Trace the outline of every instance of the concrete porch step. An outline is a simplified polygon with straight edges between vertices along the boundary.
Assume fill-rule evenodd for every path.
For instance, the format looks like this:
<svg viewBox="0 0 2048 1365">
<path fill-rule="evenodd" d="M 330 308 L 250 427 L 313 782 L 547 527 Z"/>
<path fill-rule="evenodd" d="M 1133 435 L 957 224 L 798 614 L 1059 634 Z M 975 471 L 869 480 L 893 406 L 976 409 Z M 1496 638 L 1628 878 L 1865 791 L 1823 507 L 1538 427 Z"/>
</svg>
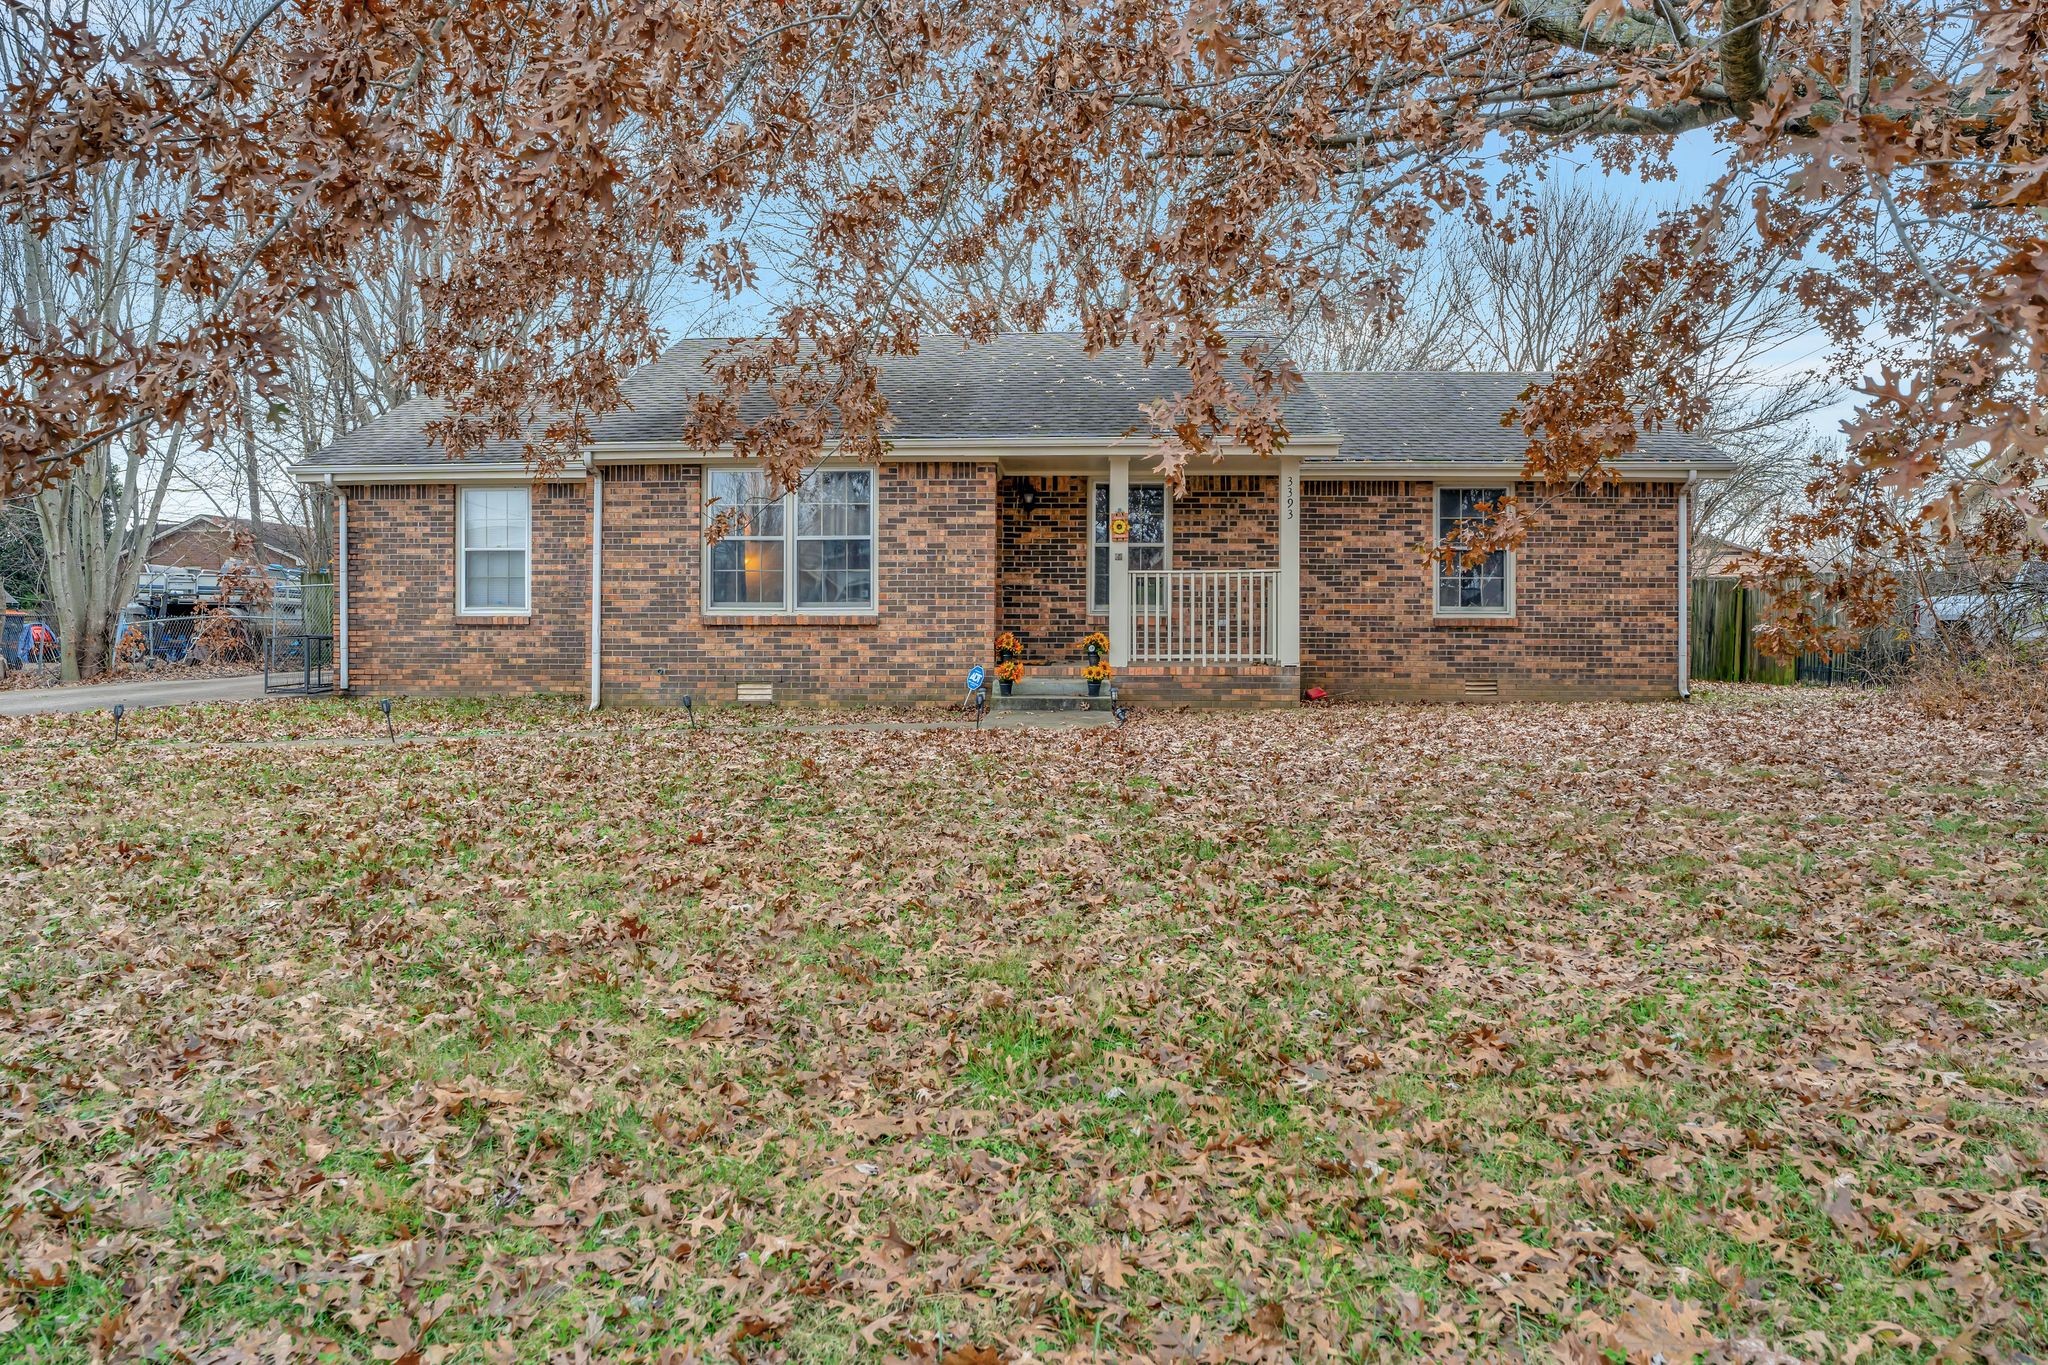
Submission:
<svg viewBox="0 0 2048 1365">
<path fill-rule="evenodd" d="M 1116 696 L 1114 682 L 1104 684 L 1100 696 L 1088 697 L 1085 682 L 1079 678 L 1059 677 L 1036 677 L 1028 675 L 1017 683 L 1011 696 L 1002 696 L 998 686 L 991 685 L 989 699 L 991 710 L 1025 711 L 1030 710 L 1109 710 Z"/>
</svg>

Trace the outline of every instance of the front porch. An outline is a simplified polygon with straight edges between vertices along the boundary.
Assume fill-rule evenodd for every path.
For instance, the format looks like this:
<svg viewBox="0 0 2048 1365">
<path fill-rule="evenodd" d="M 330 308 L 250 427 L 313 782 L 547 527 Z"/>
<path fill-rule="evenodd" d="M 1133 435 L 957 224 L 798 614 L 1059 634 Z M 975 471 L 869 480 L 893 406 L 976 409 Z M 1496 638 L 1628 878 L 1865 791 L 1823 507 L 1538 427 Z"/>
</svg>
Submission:
<svg viewBox="0 0 2048 1365">
<path fill-rule="evenodd" d="M 1051 468 L 1046 461 L 1006 461 L 999 480 L 998 627 L 1020 638 L 1031 677 L 1079 677 L 1081 638 L 1093 630 L 1108 634 L 1117 690 L 1125 699 L 1151 704 L 1293 706 L 1300 696 L 1300 460 L 1249 462 L 1192 475 L 1179 499 L 1125 455 Z"/>
</svg>

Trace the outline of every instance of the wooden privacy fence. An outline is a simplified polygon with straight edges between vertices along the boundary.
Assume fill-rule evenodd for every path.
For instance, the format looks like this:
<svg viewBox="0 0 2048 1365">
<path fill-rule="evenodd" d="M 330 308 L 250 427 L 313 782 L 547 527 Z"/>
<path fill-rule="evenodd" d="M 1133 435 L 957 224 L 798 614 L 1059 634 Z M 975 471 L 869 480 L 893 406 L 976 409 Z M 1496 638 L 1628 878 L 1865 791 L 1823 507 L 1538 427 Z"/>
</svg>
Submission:
<svg viewBox="0 0 2048 1365">
<path fill-rule="evenodd" d="M 1803 654 L 1795 658 L 1766 655 L 1756 648 L 1755 631 L 1764 619 L 1764 594 L 1732 577 L 1707 577 L 1693 580 L 1690 601 L 1690 677 L 1695 681 L 1782 683 L 1865 683 L 1879 679 L 1904 660 L 1910 651 L 1909 635 L 1902 627 L 1868 631 L 1855 648 L 1831 654 Z"/>
</svg>

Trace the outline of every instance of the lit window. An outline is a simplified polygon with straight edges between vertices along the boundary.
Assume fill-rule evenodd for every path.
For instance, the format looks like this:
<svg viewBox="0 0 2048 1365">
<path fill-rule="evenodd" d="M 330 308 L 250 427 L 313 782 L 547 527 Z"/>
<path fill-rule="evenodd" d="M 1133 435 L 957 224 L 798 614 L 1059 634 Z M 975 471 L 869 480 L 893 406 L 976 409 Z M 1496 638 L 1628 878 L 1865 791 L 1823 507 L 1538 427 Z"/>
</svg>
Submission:
<svg viewBox="0 0 2048 1365">
<path fill-rule="evenodd" d="M 458 521 L 458 611 L 463 614 L 497 615 L 527 612 L 530 590 L 530 488 L 524 486 L 462 488 Z"/>
<path fill-rule="evenodd" d="M 769 492 L 765 476 L 758 470 L 712 470 L 708 479 L 710 516 L 729 515 L 724 536 L 710 547 L 710 576 L 712 605 L 780 609 L 786 601 L 785 522 L 783 500 Z"/>
<path fill-rule="evenodd" d="M 711 469 L 706 474 L 706 522 L 730 512 L 726 533 L 709 547 L 707 558 L 708 605 L 714 609 L 758 612 L 837 612 L 870 610 L 875 602 L 875 491 L 873 470 L 831 469 L 812 472 L 794 493 L 775 495 L 759 469 Z"/>
</svg>

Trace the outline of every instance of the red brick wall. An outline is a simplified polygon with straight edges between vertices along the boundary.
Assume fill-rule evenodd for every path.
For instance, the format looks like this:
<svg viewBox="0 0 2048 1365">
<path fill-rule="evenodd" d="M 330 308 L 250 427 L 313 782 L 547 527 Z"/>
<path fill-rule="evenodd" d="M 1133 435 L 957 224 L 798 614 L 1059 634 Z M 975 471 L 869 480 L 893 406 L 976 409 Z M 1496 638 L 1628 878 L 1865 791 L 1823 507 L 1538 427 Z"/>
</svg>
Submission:
<svg viewBox="0 0 2048 1365">
<path fill-rule="evenodd" d="M 168 566 L 220 570 L 230 554 L 232 534 L 221 529 L 191 528 L 159 535 L 151 544 L 146 559 L 148 563 Z"/>
<path fill-rule="evenodd" d="M 1416 550 L 1432 536 L 1435 486 L 1424 481 L 1306 480 L 1302 528 L 1303 687 L 1321 686 L 1338 698 L 1458 699 L 1467 696 L 1467 682 L 1492 683 L 1504 699 L 1666 698 L 1676 691 L 1676 485 L 1629 483 L 1604 493 L 1557 494 L 1518 486 L 1531 533 L 1516 562 L 1516 614 L 1512 621 L 1438 620 L 1432 614 L 1428 566 Z"/>
<path fill-rule="evenodd" d="M 1169 666 L 1133 665 L 1115 679 L 1118 701 L 1135 706 L 1169 708 L 1176 707 L 1269 709 L 1295 706 L 1300 698 L 1299 670 L 1274 666 Z"/>
<path fill-rule="evenodd" d="M 993 462 L 889 463 L 878 474 L 877 612 L 871 616 L 730 618 L 705 615 L 701 582 L 701 471 L 695 466 L 652 465 L 607 469 L 604 494 L 603 690 L 606 701 L 674 702 L 687 693 L 702 703 L 731 702 L 739 683 L 772 683 L 777 700 L 897 703 L 956 700 L 965 694 L 965 671 L 989 658 L 996 620 L 997 480 Z"/>
<path fill-rule="evenodd" d="M 1000 482 L 1000 542 L 999 629 L 1015 633 L 1026 648 L 1026 662 L 1033 667 L 1078 663 L 1075 642 L 1090 630 L 1087 599 L 1088 507 L 1090 480 L 1079 476 L 1005 477 Z M 1035 505 L 1023 505 L 1028 494 Z"/>
<path fill-rule="evenodd" d="M 700 471 L 684 464 L 613 468 L 606 477 L 604 683 L 607 700 L 729 702 L 739 682 L 771 682 L 779 699 L 895 702 L 952 699 L 998 629 L 1016 630 L 1042 666 L 1078 666 L 1072 643 L 1086 627 L 1085 478 L 1037 478 L 1037 507 L 1021 507 L 1022 479 L 998 479 L 993 462 L 886 465 L 879 475 L 879 612 L 870 618 L 709 618 L 702 612 Z M 1476 680 L 1508 698 L 1667 697 L 1675 690 L 1676 486 L 1632 483 L 1610 493 L 1555 496 L 1520 488 L 1532 532 L 1516 563 L 1517 615 L 1511 622 L 1440 621 L 1431 616 L 1428 574 L 1415 549 L 1430 536 L 1434 485 L 1418 481 L 1308 480 L 1303 489 L 1303 686 L 1322 686 L 1334 696 L 1461 699 Z M 472 620 L 454 614 L 454 486 L 380 486 L 350 489 L 350 685 L 360 693 L 573 692 L 587 690 L 589 493 L 585 484 L 542 484 L 535 490 L 533 603 L 525 618 Z M 1273 479 L 1247 486 L 1199 477 L 1174 512 L 1174 563 L 1191 568 L 1272 562 Z M 1128 674 L 1126 693 L 1142 704 L 1271 700 L 1281 685 L 1261 675 L 1240 686 Z"/>
<path fill-rule="evenodd" d="M 370 694 L 424 694 L 582 692 L 587 689 L 590 503 L 585 484 L 560 483 L 535 486 L 533 497 L 533 556 L 530 610 L 524 618 L 464 618 L 455 614 L 455 485 L 379 485 L 347 489 L 349 542 L 348 655 L 350 690 Z"/>
<path fill-rule="evenodd" d="M 200 525 L 162 533 L 153 540 L 146 555 L 146 563 L 173 567 L 218 570 L 233 556 L 236 531 Z M 257 543 L 253 557 L 258 564 L 276 563 L 290 565 L 297 564 L 296 551 L 288 552 L 272 541 Z"/>
<path fill-rule="evenodd" d="M 1278 566 L 1278 477 L 1265 475 L 1188 477 L 1186 492 L 1171 505 L 1170 562 L 1173 569 L 1224 570 L 1272 569 Z"/>
</svg>

